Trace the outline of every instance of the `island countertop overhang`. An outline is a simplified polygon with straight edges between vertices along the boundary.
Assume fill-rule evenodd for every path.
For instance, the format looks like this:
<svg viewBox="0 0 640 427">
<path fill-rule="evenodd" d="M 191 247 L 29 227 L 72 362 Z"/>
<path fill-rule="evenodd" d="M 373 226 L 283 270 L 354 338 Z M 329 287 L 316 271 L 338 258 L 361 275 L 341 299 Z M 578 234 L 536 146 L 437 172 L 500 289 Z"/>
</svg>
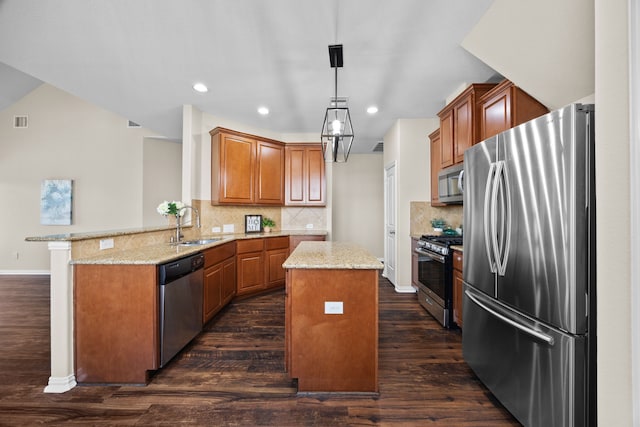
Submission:
<svg viewBox="0 0 640 427">
<path fill-rule="evenodd" d="M 356 244 L 345 242 L 335 242 L 329 241 L 325 242 L 313 241 L 301 242 L 291 255 L 287 259 L 283 264 L 284 269 L 375 269 L 380 270 L 384 268 L 383 264 L 374 256 L 365 249 Z"/>
</svg>

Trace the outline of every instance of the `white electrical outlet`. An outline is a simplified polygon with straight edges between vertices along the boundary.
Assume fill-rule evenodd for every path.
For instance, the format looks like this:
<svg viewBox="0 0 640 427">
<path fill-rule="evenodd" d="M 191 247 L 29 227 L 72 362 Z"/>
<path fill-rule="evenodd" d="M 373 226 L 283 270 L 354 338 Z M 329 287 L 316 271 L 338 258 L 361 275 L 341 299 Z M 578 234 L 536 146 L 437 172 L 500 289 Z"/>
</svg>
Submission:
<svg viewBox="0 0 640 427">
<path fill-rule="evenodd" d="M 341 301 L 325 301 L 324 313 L 327 314 L 344 314 L 343 311 L 343 302 Z"/>
<path fill-rule="evenodd" d="M 214 227 L 212 227 L 212 232 L 215 233 L 219 233 L 221 232 L 221 228 L 218 226 Z"/>
<path fill-rule="evenodd" d="M 110 238 L 108 239 L 101 239 L 99 244 L 100 250 L 110 249 L 114 247 L 114 240 Z"/>
<path fill-rule="evenodd" d="M 233 233 L 234 231 L 234 224 L 224 224 L 223 227 L 223 232 L 226 233 Z"/>
<path fill-rule="evenodd" d="M 306 224 L 306 229 L 313 229 L 314 227 L 313 223 L 310 223 Z"/>
</svg>

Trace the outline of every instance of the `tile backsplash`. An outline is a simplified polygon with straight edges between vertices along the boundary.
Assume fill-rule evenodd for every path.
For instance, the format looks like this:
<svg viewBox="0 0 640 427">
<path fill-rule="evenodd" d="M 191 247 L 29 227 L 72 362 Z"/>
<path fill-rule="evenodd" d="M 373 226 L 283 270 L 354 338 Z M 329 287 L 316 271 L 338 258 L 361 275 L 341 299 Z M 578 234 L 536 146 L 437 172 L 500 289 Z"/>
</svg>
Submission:
<svg viewBox="0 0 640 427">
<path fill-rule="evenodd" d="M 248 206 L 212 206 L 209 200 L 194 200 L 193 204 L 201 213 L 202 230 L 203 234 L 210 232 L 213 227 L 220 227 L 221 230 L 225 224 L 233 224 L 235 233 L 244 233 L 244 227 L 245 215 L 260 215 L 273 219 L 276 223 L 275 230 L 301 230 L 306 229 L 307 225 L 311 223 L 314 230 L 327 230 L 326 208 L 322 207 L 266 207 L 260 206 L 256 207 Z"/>
<path fill-rule="evenodd" d="M 454 229 L 463 225 L 463 209 L 462 205 L 453 205 L 442 207 L 431 206 L 431 202 L 413 201 L 410 204 L 410 235 L 415 236 L 426 234 L 434 234 L 433 228 L 431 224 L 431 220 L 436 219 L 444 219 L 447 225 Z"/>
</svg>

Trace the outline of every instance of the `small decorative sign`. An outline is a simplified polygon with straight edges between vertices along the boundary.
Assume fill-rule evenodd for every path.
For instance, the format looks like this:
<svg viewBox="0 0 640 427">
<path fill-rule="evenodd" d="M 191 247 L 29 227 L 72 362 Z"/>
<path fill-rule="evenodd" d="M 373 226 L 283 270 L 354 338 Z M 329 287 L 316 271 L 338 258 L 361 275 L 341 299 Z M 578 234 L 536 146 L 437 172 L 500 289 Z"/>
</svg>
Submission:
<svg viewBox="0 0 640 427">
<path fill-rule="evenodd" d="M 43 180 L 41 187 L 41 224 L 46 225 L 71 225 L 72 200 L 72 180 Z"/>
<path fill-rule="evenodd" d="M 245 233 L 258 233 L 262 231 L 262 215 L 245 215 Z"/>
</svg>

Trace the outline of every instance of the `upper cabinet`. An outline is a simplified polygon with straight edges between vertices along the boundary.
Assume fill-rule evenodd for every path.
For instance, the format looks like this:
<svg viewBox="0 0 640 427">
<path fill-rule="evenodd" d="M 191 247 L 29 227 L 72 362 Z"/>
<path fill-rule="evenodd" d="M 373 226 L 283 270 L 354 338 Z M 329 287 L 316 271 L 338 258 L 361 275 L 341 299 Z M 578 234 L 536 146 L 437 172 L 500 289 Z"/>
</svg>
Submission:
<svg viewBox="0 0 640 427">
<path fill-rule="evenodd" d="M 509 80 L 505 80 L 480 98 L 481 120 L 481 133 L 480 140 L 483 140 L 516 126 L 547 113 L 549 111 L 545 106 L 516 86 Z"/>
<path fill-rule="evenodd" d="M 443 206 L 444 204 L 439 201 L 438 180 L 438 174 L 441 169 L 441 140 L 440 135 L 441 129 L 437 129 L 429 135 L 430 145 L 431 185 L 431 206 Z"/>
<path fill-rule="evenodd" d="M 212 140 L 211 149 L 211 204 L 246 205 L 271 205 L 282 206 L 284 202 L 284 143 L 254 136 L 222 128 L 215 128 L 210 132 Z"/>
<path fill-rule="evenodd" d="M 285 151 L 285 205 L 290 206 L 325 206 L 326 200 L 325 162 L 320 144 L 287 144 Z"/>
<path fill-rule="evenodd" d="M 472 84 L 437 114 L 440 118 L 440 138 L 441 142 L 440 165 L 444 168 L 462 162 L 464 158 L 464 151 L 476 143 L 480 141 L 480 131 L 481 123 L 479 98 L 496 86 L 496 84 L 486 83 L 482 84 Z"/>
</svg>

